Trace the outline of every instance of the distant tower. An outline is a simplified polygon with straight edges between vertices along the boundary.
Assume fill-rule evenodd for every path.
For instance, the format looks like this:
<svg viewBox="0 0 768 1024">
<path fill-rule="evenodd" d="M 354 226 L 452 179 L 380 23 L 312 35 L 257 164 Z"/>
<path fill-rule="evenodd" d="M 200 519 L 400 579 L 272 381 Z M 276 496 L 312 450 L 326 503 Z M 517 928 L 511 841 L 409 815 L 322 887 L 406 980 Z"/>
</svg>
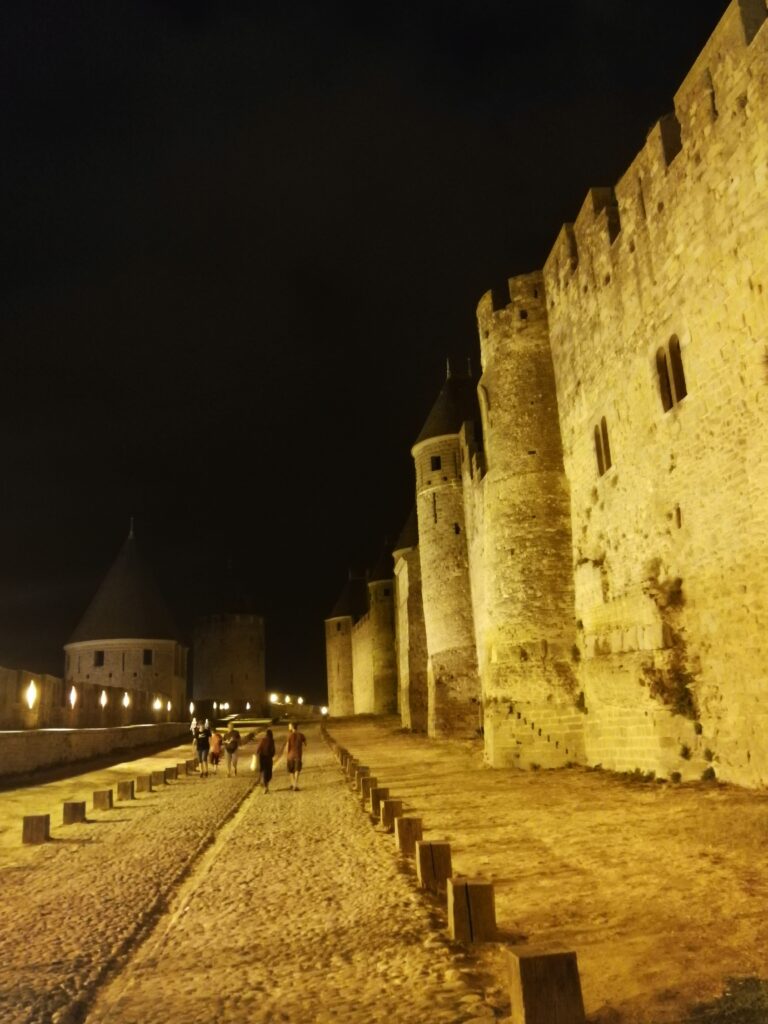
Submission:
<svg viewBox="0 0 768 1024">
<path fill-rule="evenodd" d="M 266 706 L 265 651 L 265 631 L 263 618 L 251 612 L 241 611 L 211 615 L 200 619 L 196 624 L 194 634 L 193 678 L 193 696 L 195 702 L 225 702 L 230 704 L 230 710 L 240 712 L 246 710 L 246 704 L 250 704 L 252 710 L 264 710 Z"/>
<path fill-rule="evenodd" d="M 336 717 L 354 715 L 352 631 L 354 622 L 364 614 L 367 604 L 367 588 L 364 578 L 354 577 L 351 573 L 330 615 L 325 621 L 328 696 L 329 713 Z"/>
<path fill-rule="evenodd" d="M 427 649 L 422 594 L 421 571 L 418 543 L 418 525 L 416 511 L 414 506 L 399 536 L 393 554 L 395 565 L 395 644 L 399 693 L 398 706 L 404 727 L 422 732 L 427 730 L 428 695 L 427 676 Z"/>
<path fill-rule="evenodd" d="M 419 546 L 424 614 L 428 656 L 428 731 L 431 736 L 474 735 L 480 723 L 480 691 L 478 678 L 461 471 L 459 433 L 464 422 L 475 418 L 476 406 L 475 390 L 471 377 L 449 373 L 442 389 L 412 450 L 415 463 Z"/>
<path fill-rule="evenodd" d="M 536 273 L 512 278 L 500 302 L 488 292 L 478 306 L 483 371 L 478 391 L 482 417 L 486 470 L 482 483 L 484 503 L 483 608 L 480 614 L 486 757 L 494 767 L 527 762 L 552 765 L 583 758 L 583 716 L 577 711 L 576 648 L 569 488 L 565 475 L 542 274 Z"/>
<path fill-rule="evenodd" d="M 367 639 L 362 638 L 362 656 L 370 662 L 361 672 L 354 671 L 354 696 L 356 713 L 391 714 L 397 711 L 397 677 L 395 656 L 394 605 L 394 584 L 392 558 L 389 553 L 384 553 L 369 575 L 367 583 L 368 597 L 368 609 L 365 626 L 368 635 Z M 362 631 L 364 623 L 359 623 L 356 629 Z M 356 638 L 353 634 L 353 652 Z M 353 663 L 358 660 L 353 654 Z"/>
<path fill-rule="evenodd" d="M 150 570 L 139 552 L 132 527 L 128 537 L 65 648 L 65 678 L 67 682 L 102 686 L 109 702 L 121 700 L 127 692 L 132 721 L 152 716 L 149 712 L 161 710 L 164 716 L 177 720 L 185 716 L 187 663 L 187 648 L 179 641 L 179 634 Z"/>
</svg>

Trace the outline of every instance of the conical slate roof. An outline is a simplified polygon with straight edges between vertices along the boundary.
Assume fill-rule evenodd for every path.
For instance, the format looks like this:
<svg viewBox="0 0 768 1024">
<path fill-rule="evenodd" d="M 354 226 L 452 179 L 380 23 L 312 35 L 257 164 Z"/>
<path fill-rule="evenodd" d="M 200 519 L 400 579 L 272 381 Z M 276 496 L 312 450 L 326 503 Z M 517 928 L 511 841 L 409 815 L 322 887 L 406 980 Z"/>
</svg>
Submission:
<svg viewBox="0 0 768 1024">
<path fill-rule="evenodd" d="M 381 555 L 369 573 L 368 578 L 368 582 L 377 582 L 381 581 L 392 580 L 394 576 L 394 568 L 392 555 L 389 550 L 382 550 Z"/>
<path fill-rule="evenodd" d="M 178 632 L 166 604 L 159 591 L 149 568 L 137 548 L 132 531 L 68 642 L 75 643 L 99 640 L 131 638 L 177 640 Z"/>
<path fill-rule="evenodd" d="M 411 510 L 409 515 L 401 531 L 393 550 L 398 551 L 418 546 L 419 541 L 418 532 L 418 523 L 415 505 Z"/>
<path fill-rule="evenodd" d="M 445 435 L 458 434 L 464 421 L 475 419 L 476 401 L 476 386 L 471 377 L 465 375 L 459 376 L 449 374 L 415 443 L 418 444 L 426 440 Z"/>
<path fill-rule="evenodd" d="M 350 577 L 347 581 L 341 593 L 328 618 L 349 617 L 357 619 L 367 611 L 367 587 L 365 579 L 354 577 L 350 573 Z"/>
</svg>

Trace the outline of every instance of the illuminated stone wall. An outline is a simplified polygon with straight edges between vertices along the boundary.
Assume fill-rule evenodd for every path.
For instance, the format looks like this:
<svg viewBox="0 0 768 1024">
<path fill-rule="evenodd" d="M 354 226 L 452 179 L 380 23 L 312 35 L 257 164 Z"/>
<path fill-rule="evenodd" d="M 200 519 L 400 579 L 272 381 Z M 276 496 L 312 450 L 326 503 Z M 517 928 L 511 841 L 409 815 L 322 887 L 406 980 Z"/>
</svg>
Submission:
<svg viewBox="0 0 768 1024">
<path fill-rule="evenodd" d="M 763 1 L 732 4 L 675 97 L 675 113 L 660 121 L 615 190 L 592 190 L 573 226 L 562 231 L 544 273 L 566 471 L 571 489 L 576 614 L 583 658 L 580 676 L 586 699 L 585 735 L 589 759 L 607 766 L 700 774 L 711 762 L 720 777 L 748 783 L 768 782 L 765 624 L 768 607 L 768 387 L 766 360 L 768 328 L 768 28 Z M 595 429 L 604 448 L 603 418 L 612 464 L 599 466 Z"/>
<path fill-rule="evenodd" d="M 660 120 L 616 188 L 592 188 L 574 223 L 563 227 L 541 273 L 513 278 L 508 293 L 484 295 L 478 309 L 483 371 L 478 391 L 483 438 L 466 422 L 458 437 L 433 438 L 414 448 L 424 615 L 430 658 L 430 734 L 449 733 L 465 725 L 475 657 L 481 677 L 486 756 L 491 764 L 552 765 L 572 760 L 693 779 L 709 773 L 749 786 L 768 783 L 768 640 L 768 165 L 768 24 L 764 0 L 733 2 L 674 98 L 674 112 Z M 437 676 L 448 675 L 457 699 L 435 700 Z M 449 469 L 440 480 L 430 477 L 431 454 Z"/>
<path fill-rule="evenodd" d="M 254 709 L 266 706 L 265 651 L 264 619 L 254 614 L 234 613 L 210 616 L 197 622 L 194 635 L 193 692 L 195 701 L 225 701 L 239 706 L 249 702 Z"/>
<path fill-rule="evenodd" d="M 397 709 L 397 679 L 395 655 L 393 580 L 368 582 L 368 612 L 355 622 L 352 628 L 352 658 L 354 714 L 375 714 L 395 713 Z"/>
</svg>

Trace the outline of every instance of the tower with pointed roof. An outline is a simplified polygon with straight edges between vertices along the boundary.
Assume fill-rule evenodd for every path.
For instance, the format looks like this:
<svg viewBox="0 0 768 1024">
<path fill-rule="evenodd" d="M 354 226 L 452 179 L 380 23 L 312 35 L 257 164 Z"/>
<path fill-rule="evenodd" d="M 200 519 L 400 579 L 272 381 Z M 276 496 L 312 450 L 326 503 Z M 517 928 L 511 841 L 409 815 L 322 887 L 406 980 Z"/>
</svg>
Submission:
<svg viewBox="0 0 768 1024">
<path fill-rule="evenodd" d="M 65 647 L 65 678 L 67 683 L 80 684 L 87 683 L 101 687 L 104 706 L 122 701 L 128 720 L 140 721 L 160 715 L 170 719 L 183 717 L 186 713 L 187 650 L 148 565 L 140 551 L 132 527 L 127 539 Z"/>
<path fill-rule="evenodd" d="M 397 711 L 397 680 L 395 656 L 394 611 L 394 589 L 392 556 L 384 551 L 367 577 L 367 610 L 365 616 L 356 623 L 353 630 L 353 668 L 355 713 L 389 714 Z"/>
<path fill-rule="evenodd" d="M 416 509 L 414 505 L 397 541 L 393 553 L 395 568 L 395 649 L 399 692 L 398 703 L 404 728 L 424 732 L 427 728 L 428 697 L 427 674 L 427 651 L 418 540 L 418 527 Z"/>
<path fill-rule="evenodd" d="M 449 366 L 448 375 L 412 450 L 415 465 L 419 548 L 427 655 L 428 703 L 428 731 L 431 736 L 474 735 L 481 723 L 480 695 L 469 571 L 459 436 L 463 423 L 476 417 L 475 386 L 470 376 L 451 373 Z"/>
</svg>

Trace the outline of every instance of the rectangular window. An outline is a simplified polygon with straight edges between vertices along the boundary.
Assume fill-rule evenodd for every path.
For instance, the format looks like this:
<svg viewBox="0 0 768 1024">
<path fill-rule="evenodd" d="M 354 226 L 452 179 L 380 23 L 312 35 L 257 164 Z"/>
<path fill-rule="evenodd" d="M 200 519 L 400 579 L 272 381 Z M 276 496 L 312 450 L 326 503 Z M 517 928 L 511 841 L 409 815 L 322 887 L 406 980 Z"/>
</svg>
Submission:
<svg viewBox="0 0 768 1024">
<path fill-rule="evenodd" d="M 153 663 L 153 649 L 143 649 L 143 666 L 151 666 Z"/>
<path fill-rule="evenodd" d="M 441 469 L 441 456 L 431 456 L 430 462 L 432 471 L 437 471 Z"/>
<path fill-rule="evenodd" d="M 93 663 L 94 667 L 104 667 L 104 650 L 94 650 Z"/>
</svg>

